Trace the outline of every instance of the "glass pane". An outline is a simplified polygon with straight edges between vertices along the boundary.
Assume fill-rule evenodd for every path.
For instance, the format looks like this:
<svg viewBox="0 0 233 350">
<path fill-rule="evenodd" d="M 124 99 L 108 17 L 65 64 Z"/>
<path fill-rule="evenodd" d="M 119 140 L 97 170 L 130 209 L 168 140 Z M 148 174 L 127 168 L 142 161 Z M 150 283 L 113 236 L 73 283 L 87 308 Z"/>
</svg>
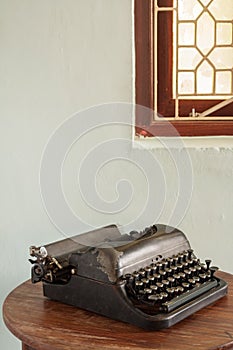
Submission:
<svg viewBox="0 0 233 350">
<path fill-rule="evenodd" d="M 179 20 L 192 20 L 197 18 L 197 16 L 199 16 L 203 9 L 199 2 L 196 0 L 178 0 L 178 14 Z"/>
<path fill-rule="evenodd" d="M 213 73 L 214 73 L 213 69 L 210 65 L 210 64 L 205 61 L 200 66 L 197 71 L 197 92 L 200 94 L 211 94 L 213 91 Z"/>
<path fill-rule="evenodd" d="M 217 23 L 217 31 L 216 40 L 217 45 L 230 45 L 232 42 L 232 36 L 233 28 L 231 23 Z"/>
<path fill-rule="evenodd" d="M 213 0 L 213 2 L 209 5 L 209 9 L 216 20 L 232 20 L 233 18 L 233 4 L 232 0 Z"/>
<path fill-rule="evenodd" d="M 206 55 L 214 45 L 215 25 L 213 18 L 208 14 L 205 11 L 205 13 L 201 15 L 197 22 L 197 45 L 198 47 L 204 55 Z"/>
<path fill-rule="evenodd" d="M 218 47 L 213 50 L 213 51 L 209 56 L 210 59 L 213 63 L 217 69 L 226 69 L 228 68 L 229 70 L 233 68 L 233 47 Z"/>
<path fill-rule="evenodd" d="M 180 23 L 178 28 L 179 32 L 178 36 L 179 44 L 179 45 L 183 46 L 182 45 L 186 46 L 189 45 L 194 45 L 195 39 L 195 27 L 194 23 Z"/>
<path fill-rule="evenodd" d="M 179 48 L 178 53 L 178 68 L 181 70 L 194 70 L 200 61 L 201 61 L 202 57 L 198 51 L 194 48 Z"/>
<path fill-rule="evenodd" d="M 183 94 L 194 94 L 194 73 L 190 72 L 180 72 L 178 76 L 179 77 L 178 80 L 179 83 L 178 88 L 178 93 L 182 95 Z"/>
<path fill-rule="evenodd" d="M 221 71 L 223 72 L 216 72 L 216 93 L 223 94 L 231 94 L 232 76 L 231 72 L 225 71 Z"/>
</svg>

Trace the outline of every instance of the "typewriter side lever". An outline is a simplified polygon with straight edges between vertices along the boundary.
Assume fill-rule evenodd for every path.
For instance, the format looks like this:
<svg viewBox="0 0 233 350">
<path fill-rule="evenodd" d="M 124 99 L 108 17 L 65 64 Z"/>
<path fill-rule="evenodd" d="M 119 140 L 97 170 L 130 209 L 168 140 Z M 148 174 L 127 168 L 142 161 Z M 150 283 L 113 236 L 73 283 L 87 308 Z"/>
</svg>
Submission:
<svg viewBox="0 0 233 350">
<path fill-rule="evenodd" d="M 33 265 L 31 271 L 31 277 L 32 283 L 36 283 L 42 280 L 50 283 L 57 282 L 63 284 L 67 283 L 70 279 L 72 275 L 76 273 L 76 268 L 70 265 L 66 259 L 62 262 L 58 262 L 58 260 L 54 257 L 49 256 L 45 247 L 40 247 L 30 246 L 30 256 L 37 258 L 34 260 L 29 258 L 29 260 Z"/>
</svg>

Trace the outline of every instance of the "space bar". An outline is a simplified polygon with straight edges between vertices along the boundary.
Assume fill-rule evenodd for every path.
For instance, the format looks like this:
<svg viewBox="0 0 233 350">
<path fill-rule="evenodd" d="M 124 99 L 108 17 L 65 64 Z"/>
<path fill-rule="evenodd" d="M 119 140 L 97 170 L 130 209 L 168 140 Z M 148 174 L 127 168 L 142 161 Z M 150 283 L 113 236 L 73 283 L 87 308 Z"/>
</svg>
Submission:
<svg viewBox="0 0 233 350">
<path fill-rule="evenodd" d="M 185 292 L 179 296 L 176 297 L 171 300 L 166 302 L 162 304 L 162 311 L 166 312 L 166 313 L 170 312 L 188 302 L 192 300 L 202 294 L 217 286 L 218 283 L 217 280 L 213 280 L 205 282 L 199 286 Z"/>
</svg>

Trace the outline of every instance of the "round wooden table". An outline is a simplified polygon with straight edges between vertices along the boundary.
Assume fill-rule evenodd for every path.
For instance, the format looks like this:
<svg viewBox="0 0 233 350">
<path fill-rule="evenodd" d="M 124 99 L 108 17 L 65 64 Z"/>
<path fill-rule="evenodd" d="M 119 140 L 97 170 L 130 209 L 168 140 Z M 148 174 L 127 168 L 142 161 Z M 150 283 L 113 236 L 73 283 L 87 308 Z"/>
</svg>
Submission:
<svg viewBox="0 0 233 350">
<path fill-rule="evenodd" d="M 157 349 L 166 350 L 201 349 L 233 349 L 233 275 L 219 271 L 218 275 L 229 283 L 228 295 L 210 306 L 203 309 L 170 328 L 160 331 L 148 331 L 120 322 L 115 321 L 99 315 L 57 302 L 49 300 L 43 296 L 41 283 L 34 285 L 29 281 L 22 284 L 12 291 L 4 302 L 3 311 L 4 321 L 12 333 L 22 341 L 24 350 L 53 350 L 57 349 L 68 350 L 87 349 L 108 350 L 112 349 L 127 350 Z"/>
</svg>

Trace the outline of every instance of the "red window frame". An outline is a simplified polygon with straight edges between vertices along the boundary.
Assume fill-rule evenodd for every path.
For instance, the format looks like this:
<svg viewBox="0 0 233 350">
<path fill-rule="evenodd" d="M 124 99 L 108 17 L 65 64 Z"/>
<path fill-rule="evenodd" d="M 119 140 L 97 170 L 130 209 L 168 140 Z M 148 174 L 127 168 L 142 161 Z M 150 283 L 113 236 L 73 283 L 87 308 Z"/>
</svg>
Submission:
<svg viewBox="0 0 233 350">
<path fill-rule="evenodd" d="M 153 117 L 154 103 L 155 99 L 154 92 L 154 25 L 155 21 L 154 14 L 154 0 L 135 0 L 135 45 L 136 67 L 136 79 L 135 83 L 136 93 L 136 104 L 150 108 L 146 113 L 140 113 L 136 111 L 136 133 L 141 133 L 141 129 L 147 129 L 147 135 L 169 136 L 175 134 L 167 124 L 162 121 L 155 121 Z M 158 106 L 158 111 L 164 118 L 173 116 L 174 112 L 174 100 L 172 97 L 172 59 L 173 61 L 172 42 L 173 38 L 172 31 L 172 12 L 165 11 L 160 14 L 158 20 L 158 24 L 159 34 L 157 43 L 158 47 L 158 94 L 157 98 Z M 181 136 L 197 136 L 220 135 L 233 135 L 233 120 L 223 120 L 216 118 L 216 120 L 186 120 L 170 121 Z M 193 108 L 200 113 L 222 101 L 220 100 L 180 100 L 179 116 L 188 116 Z M 214 113 L 210 116 L 233 116 L 233 102 Z M 173 0 L 159 0 L 159 6 L 172 6 Z"/>
</svg>

